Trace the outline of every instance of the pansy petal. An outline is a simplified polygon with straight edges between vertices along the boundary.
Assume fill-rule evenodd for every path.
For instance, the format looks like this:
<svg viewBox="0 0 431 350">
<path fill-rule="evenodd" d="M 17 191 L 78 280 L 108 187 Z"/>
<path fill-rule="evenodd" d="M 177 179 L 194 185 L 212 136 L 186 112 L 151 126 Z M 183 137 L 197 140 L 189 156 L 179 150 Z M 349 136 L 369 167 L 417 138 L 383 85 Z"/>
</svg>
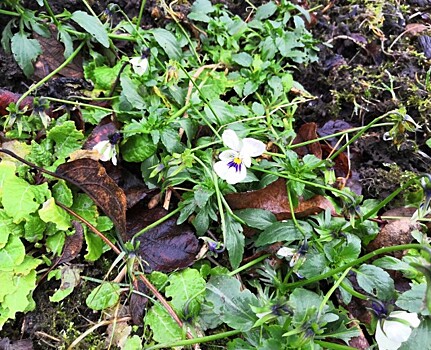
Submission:
<svg viewBox="0 0 431 350">
<path fill-rule="evenodd" d="M 213 168 L 216 173 L 221 179 L 226 180 L 229 168 L 228 163 L 227 161 L 218 161 L 220 162 L 216 162 L 213 166 Z"/>
<path fill-rule="evenodd" d="M 148 67 L 148 60 L 147 58 L 135 57 L 129 60 L 129 62 L 132 64 L 132 67 L 135 73 L 139 75 L 142 75 L 147 71 Z"/>
<path fill-rule="evenodd" d="M 222 135 L 222 139 L 225 146 L 229 147 L 229 148 L 238 152 L 241 151 L 242 147 L 242 142 L 234 131 L 230 129 L 226 129 L 223 133 Z"/>
<path fill-rule="evenodd" d="M 226 173 L 226 179 L 227 183 L 231 184 L 235 184 L 240 182 L 246 178 L 247 172 L 246 168 L 243 166 L 241 166 L 238 172 L 235 168 L 236 167 L 230 167 Z"/>
<path fill-rule="evenodd" d="M 407 340 L 410 336 L 412 332 L 412 329 L 408 326 L 404 324 L 397 321 L 386 320 L 383 324 L 383 330 L 387 337 L 392 340 L 392 341 L 401 343 Z"/>
<path fill-rule="evenodd" d="M 402 319 L 406 321 L 410 324 L 410 326 L 415 328 L 419 326 L 420 322 L 420 320 L 417 315 L 416 313 L 411 313 L 404 311 L 395 311 L 391 313 L 390 316 L 391 317 Z"/>
<path fill-rule="evenodd" d="M 238 152 L 231 150 L 228 150 L 221 152 L 219 155 L 220 160 L 226 161 L 230 161 L 234 159 L 234 158 L 239 156 Z"/>
<path fill-rule="evenodd" d="M 390 339 L 384 334 L 382 329 L 381 326 L 381 320 L 379 320 L 377 324 L 375 336 L 376 341 L 378 345 L 378 349 L 381 350 L 394 350 L 398 349 L 401 345 L 401 342 L 394 341 Z"/>
<path fill-rule="evenodd" d="M 251 165 L 251 157 L 247 155 L 241 155 L 241 158 L 242 162 L 245 166 L 246 167 L 250 167 Z"/>
<path fill-rule="evenodd" d="M 93 150 L 95 150 L 99 152 L 101 161 L 107 161 L 110 159 L 111 145 L 109 140 L 105 140 L 97 143 L 93 148 Z"/>
<path fill-rule="evenodd" d="M 241 151 L 242 154 L 246 154 L 252 157 L 256 157 L 261 155 L 265 152 L 266 148 L 266 145 L 262 142 L 258 140 L 251 138 L 246 138 L 242 140 L 243 144 Z"/>
</svg>

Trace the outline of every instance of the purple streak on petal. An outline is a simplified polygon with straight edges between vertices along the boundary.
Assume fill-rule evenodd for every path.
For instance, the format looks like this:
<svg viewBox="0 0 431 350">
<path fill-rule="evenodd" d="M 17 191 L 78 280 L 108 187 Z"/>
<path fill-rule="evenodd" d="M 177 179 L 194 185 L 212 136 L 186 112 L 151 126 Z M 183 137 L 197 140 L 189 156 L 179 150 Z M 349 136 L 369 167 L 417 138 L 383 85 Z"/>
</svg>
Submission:
<svg viewBox="0 0 431 350">
<path fill-rule="evenodd" d="M 228 166 L 228 168 L 234 167 L 236 172 L 240 172 L 241 170 L 242 163 L 239 164 L 237 163 L 233 160 L 231 161 L 227 164 Z"/>
</svg>

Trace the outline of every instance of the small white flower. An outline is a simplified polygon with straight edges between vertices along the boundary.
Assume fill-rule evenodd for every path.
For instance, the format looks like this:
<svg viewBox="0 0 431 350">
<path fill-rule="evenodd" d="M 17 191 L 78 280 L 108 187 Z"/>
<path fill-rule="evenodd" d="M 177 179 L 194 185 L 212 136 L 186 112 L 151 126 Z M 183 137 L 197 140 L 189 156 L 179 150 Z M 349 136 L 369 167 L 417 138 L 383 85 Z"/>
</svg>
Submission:
<svg viewBox="0 0 431 350">
<path fill-rule="evenodd" d="M 133 70 L 136 74 L 141 75 L 145 74 L 148 69 L 149 65 L 148 58 L 146 57 L 138 56 L 140 57 L 135 57 L 131 58 L 129 62 L 131 63 Z"/>
<path fill-rule="evenodd" d="M 107 161 L 111 160 L 114 165 L 117 165 L 117 159 L 116 157 L 117 153 L 115 144 L 113 144 L 108 140 L 104 140 L 99 142 L 93 147 L 93 150 L 97 150 L 99 152 L 101 161 Z"/>
<path fill-rule="evenodd" d="M 228 129 L 222 134 L 223 144 L 231 149 L 224 151 L 219 154 L 220 161 L 214 164 L 214 170 L 219 177 L 231 184 L 235 184 L 243 180 L 246 176 L 247 172 L 246 168 L 251 166 L 251 157 L 256 157 L 262 155 L 266 148 L 265 144 L 258 140 L 251 138 L 244 138 L 243 140 L 239 139 L 235 132 L 232 130 Z"/>
<path fill-rule="evenodd" d="M 395 350 L 399 348 L 403 342 L 407 341 L 412 332 L 411 326 L 415 328 L 419 326 L 420 321 L 416 313 L 409 313 L 405 311 L 394 311 L 385 319 L 378 320 L 375 336 L 379 349 L 380 350 Z"/>
<path fill-rule="evenodd" d="M 282 246 L 276 253 L 276 255 L 281 258 L 286 258 L 291 257 L 296 253 L 296 249 L 291 248 Z"/>
</svg>

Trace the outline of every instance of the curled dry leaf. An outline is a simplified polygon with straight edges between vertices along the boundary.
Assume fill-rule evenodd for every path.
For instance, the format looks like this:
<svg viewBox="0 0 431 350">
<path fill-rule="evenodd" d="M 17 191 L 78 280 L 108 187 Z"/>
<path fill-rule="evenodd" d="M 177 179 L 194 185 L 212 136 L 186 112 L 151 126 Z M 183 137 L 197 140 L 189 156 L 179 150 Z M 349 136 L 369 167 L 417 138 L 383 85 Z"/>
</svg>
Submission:
<svg viewBox="0 0 431 350">
<path fill-rule="evenodd" d="M 293 142 L 293 145 L 308 141 L 317 139 L 317 123 L 307 123 L 302 125 L 298 131 L 296 136 Z M 322 159 L 322 151 L 321 146 L 319 142 L 315 142 L 310 144 L 296 148 L 295 151 L 298 155 L 302 157 L 308 154 L 314 154 L 317 158 Z"/>
<path fill-rule="evenodd" d="M 226 199 L 232 210 L 234 210 L 251 208 L 262 209 L 270 211 L 276 216 L 278 220 L 289 219 L 292 217 L 286 187 L 286 181 L 281 178 L 261 190 L 238 193 L 234 193 L 226 195 Z M 294 211 L 296 217 L 304 217 L 316 214 L 329 208 L 333 214 L 335 210 L 332 204 L 324 197 L 320 195 L 317 195 L 307 200 L 300 200 L 298 206 Z"/>
<path fill-rule="evenodd" d="M 80 223 L 76 221 L 72 221 L 72 225 L 73 225 L 75 229 L 75 233 L 71 236 L 67 236 L 65 242 L 62 254 L 54 264 L 57 265 L 68 262 L 76 258 L 80 252 L 82 248 L 83 242 L 83 228 Z"/>
<path fill-rule="evenodd" d="M 89 159 L 79 159 L 62 164 L 57 168 L 56 173 L 60 177 L 81 189 L 90 196 L 93 200 L 114 223 L 119 233 L 124 240 L 126 237 L 126 197 L 122 189 L 107 174 L 105 168 L 96 161 Z"/>
<path fill-rule="evenodd" d="M 133 284 L 134 286 L 134 292 L 131 294 L 129 304 L 130 302 L 130 314 L 134 325 L 142 325 L 143 321 L 144 313 L 148 302 L 148 298 L 143 295 L 148 294 L 148 289 L 144 283 L 140 280 L 135 280 Z M 135 293 L 137 292 L 142 294 Z"/>
</svg>

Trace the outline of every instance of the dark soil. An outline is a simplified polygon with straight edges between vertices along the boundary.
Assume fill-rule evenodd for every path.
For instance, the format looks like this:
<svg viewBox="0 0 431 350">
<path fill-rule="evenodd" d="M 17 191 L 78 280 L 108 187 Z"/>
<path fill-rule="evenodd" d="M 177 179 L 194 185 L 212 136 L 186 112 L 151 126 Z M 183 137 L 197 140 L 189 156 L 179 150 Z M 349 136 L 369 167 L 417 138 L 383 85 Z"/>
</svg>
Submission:
<svg viewBox="0 0 431 350">
<path fill-rule="evenodd" d="M 353 126 L 367 125 L 375 118 L 391 110 L 404 106 L 411 117 L 422 127 L 418 132 L 407 134 L 407 140 L 399 148 L 389 141 L 383 141 L 384 129 L 374 129 L 362 137 L 351 150 L 352 156 L 352 166 L 362 186 L 362 194 L 368 198 L 384 198 L 395 189 L 412 173 L 431 172 L 430 150 L 424 143 L 431 133 L 431 100 L 424 84 L 431 61 L 431 30 L 423 27 L 431 24 L 430 8 L 431 2 L 426 0 L 390 1 L 357 1 L 356 5 L 350 1 L 298 1 L 305 7 L 316 8 L 309 29 L 320 43 L 320 62 L 295 70 L 295 77 L 316 99 L 300 106 L 295 115 L 299 125 L 308 122 L 316 122 L 320 128 L 328 121 L 344 121 Z M 36 291 L 34 296 L 38 306 L 36 311 L 18 319 L 3 330 L 0 335 L 12 339 L 27 338 L 34 339 L 34 349 L 46 349 L 60 345 L 40 335 L 45 333 L 67 342 L 73 339 L 74 333 L 88 328 L 88 320 L 97 321 L 85 311 L 85 284 L 75 291 L 71 298 L 58 305 L 49 302 L 48 297 L 59 284 L 52 282 L 43 282 Z M 25 77 L 12 57 L 0 49 L 0 87 L 21 94 L 32 84 L 32 80 Z M 145 27 L 157 26 L 170 20 L 163 12 L 156 0 L 147 0 L 143 21 Z M 116 3 L 132 18 L 138 15 L 140 0 L 94 1 L 93 8 L 97 14 L 106 10 L 107 3 Z M 85 10 L 83 3 L 77 0 L 50 1 L 55 12 Z M 222 0 L 213 2 L 226 4 L 232 12 L 247 19 L 247 2 Z M 11 18 L 0 15 L 0 33 Z M 37 2 L 30 0 L 24 2 L 26 7 L 37 9 Z M 96 333 L 93 337 L 94 344 L 102 344 Z M 88 276 L 95 271 L 92 267 L 83 273 Z M 81 348 L 91 348 L 84 341 Z M 63 338 L 65 330 L 71 334 Z M 262 2 L 254 0 L 256 7 Z"/>
</svg>

